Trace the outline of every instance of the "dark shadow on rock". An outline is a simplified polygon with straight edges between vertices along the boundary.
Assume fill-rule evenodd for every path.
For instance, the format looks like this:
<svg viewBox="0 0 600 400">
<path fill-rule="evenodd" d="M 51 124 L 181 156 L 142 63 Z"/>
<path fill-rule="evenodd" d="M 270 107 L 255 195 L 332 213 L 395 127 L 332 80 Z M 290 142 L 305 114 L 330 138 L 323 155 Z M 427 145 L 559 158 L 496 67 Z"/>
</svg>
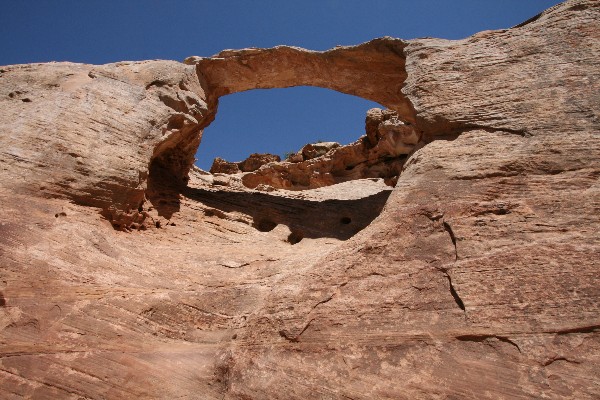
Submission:
<svg viewBox="0 0 600 400">
<path fill-rule="evenodd" d="M 299 238 L 314 238 L 329 237 L 344 240 L 348 239 L 367 226 L 380 214 L 392 190 L 384 190 L 376 194 L 364 198 L 353 200 L 333 200 L 315 201 L 280 197 L 263 193 L 251 192 L 237 192 L 215 191 L 187 187 L 183 190 L 182 194 L 191 199 L 202 203 L 207 206 L 226 212 L 241 212 L 253 218 L 255 228 L 262 231 L 269 231 L 279 224 L 287 225 L 293 233 L 295 240 Z"/>
<path fill-rule="evenodd" d="M 185 184 L 169 170 L 163 167 L 160 162 L 152 162 L 150 166 L 147 184 L 147 189 L 145 194 L 147 199 L 157 211 L 159 216 L 170 219 L 172 215 L 180 210 L 180 202 L 179 195 L 185 188 Z"/>
</svg>

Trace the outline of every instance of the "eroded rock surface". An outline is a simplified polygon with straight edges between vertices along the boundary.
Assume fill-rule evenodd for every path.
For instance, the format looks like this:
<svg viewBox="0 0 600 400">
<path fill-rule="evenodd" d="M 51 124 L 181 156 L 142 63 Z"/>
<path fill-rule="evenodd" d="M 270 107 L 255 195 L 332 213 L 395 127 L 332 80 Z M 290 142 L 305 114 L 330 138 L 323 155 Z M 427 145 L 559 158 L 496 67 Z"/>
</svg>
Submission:
<svg viewBox="0 0 600 400">
<path fill-rule="evenodd" d="M 145 218 L 138 210 L 152 191 L 148 189 L 148 180 L 164 174 L 172 181 L 185 182 L 188 171 L 194 161 L 194 153 L 200 142 L 202 128 L 210 119 L 205 93 L 193 68 L 171 61 L 146 61 L 134 63 L 127 62 L 98 66 L 68 63 L 56 63 L 2 67 L 0 86 L 0 100 L 2 104 L 2 118 L 0 122 L 2 152 L 0 159 L 7 175 L 2 185 L 7 189 L 27 195 L 46 198 L 61 197 L 82 205 L 102 208 L 105 215 L 118 226 L 127 225 L 133 221 L 140 222 Z"/>
<path fill-rule="evenodd" d="M 600 97 L 600 4 L 591 0 L 571 0 L 513 29 L 483 32 L 459 41 L 378 39 L 362 45 L 317 52 L 288 47 L 226 51 L 213 58 L 190 59 L 196 66 L 164 61 L 121 63 L 102 66 L 62 63 L 0 67 L 0 398 L 204 398 L 208 399 L 405 398 L 551 398 L 593 399 L 600 397 L 600 279 L 598 274 L 600 249 Z M 323 86 L 375 100 L 398 113 L 397 121 L 377 111 L 364 142 L 412 127 L 421 142 L 406 158 L 393 191 L 380 179 L 359 179 L 303 191 L 249 189 L 231 175 L 228 186 L 214 185 L 214 177 L 190 167 L 203 128 L 214 116 L 218 96 L 242 90 L 306 84 Z"/>
<path fill-rule="evenodd" d="M 352 180 L 368 178 L 382 178 L 389 186 L 394 186 L 400 173 L 407 155 L 424 144 L 413 126 L 398 119 L 397 112 L 390 110 L 373 109 L 368 111 L 366 119 L 366 135 L 353 143 L 343 146 L 336 142 L 320 142 L 307 144 L 297 152 L 290 154 L 282 163 L 279 156 L 268 154 L 253 154 L 241 162 L 230 162 L 216 157 L 209 172 L 215 174 L 238 175 L 238 179 L 247 187 L 253 189 L 264 187 L 277 189 L 301 190 L 318 188 Z M 216 176 L 212 182 L 232 182 L 230 177 Z"/>
<path fill-rule="evenodd" d="M 226 174 L 236 174 L 241 172 L 239 167 L 239 163 L 234 162 L 230 162 L 219 157 L 218 157 L 213 160 L 213 163 L 210 169 L 210 173 L 213 174 L 219 173 Z"/>
<path fill-rule="evenodd" d="M 261 154 L 257 153 L 253 153 L 246 159 L 240 162 L 230 162 L 218 157 L 214 159 L 210 172 L 213 173 L 236 174 L 242 172 L 252 172 L 267 164 L 281 161 L 281 158 L 277 155 L 265 153 Z"/>
<path fill-rule="evenodd" d="M 415 150 L 420 140 L 420 135 L 411 124 L 399 120 L 396 112 L 391 110 L 371 109 L 366 115 L 366 135 L 355 142 L 341 147 L 337 142 L 324 142 L 308 144 L 296 153 L 289 156 L 284 162 L 266 164 L 252 173 L 244 174 L 241 178 L 244 185 L 253 189 L 262 184 L 275 188 L 298 190 L 312 189 L 357 179 L 372 178 L 383 178 L 391 187 L 395 184 L 408 154 Z"/>
</svg>

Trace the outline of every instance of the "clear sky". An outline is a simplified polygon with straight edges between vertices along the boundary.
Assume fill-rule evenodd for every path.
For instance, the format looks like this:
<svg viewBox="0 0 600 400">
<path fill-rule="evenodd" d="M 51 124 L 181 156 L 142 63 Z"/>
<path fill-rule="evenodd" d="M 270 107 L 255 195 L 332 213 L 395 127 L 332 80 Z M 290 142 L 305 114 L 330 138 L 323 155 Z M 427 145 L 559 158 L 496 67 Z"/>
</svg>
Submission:
<svg viewBox="0 0 600 400">
<path fill-rule="evenodd" d="M 67 61 L 97 64 L 128 60 L 163 59 L 182 60 L 190 55 L 209 56 L 227 48 L 264 47 L 285 44 L 316 50 L 323 50 L 339 45 L 354 45 L 380 36 L 391 36 L 406 39 L 425 37 L 460 39 L 482 30 L 509 28 L 558 3 L 554 0 L 303 0 L 0 0 L 0 65 L 53 61 Z M 296 150 L 306 143 L 317 140 L 351 142 L 364 133 L 365 110 L 378 105 L 359 98 L 319 88 L 298 87 L 286 89 L 254 90 L 221 98 L 218 115 L 214 123 L 206 129 L 197 157 L 201 168 L 208 169 L 214 157 L 219 156 L 232 161 L 240 161 L 253 152 L 268 152 L 279 154 Z"/>
</svg>

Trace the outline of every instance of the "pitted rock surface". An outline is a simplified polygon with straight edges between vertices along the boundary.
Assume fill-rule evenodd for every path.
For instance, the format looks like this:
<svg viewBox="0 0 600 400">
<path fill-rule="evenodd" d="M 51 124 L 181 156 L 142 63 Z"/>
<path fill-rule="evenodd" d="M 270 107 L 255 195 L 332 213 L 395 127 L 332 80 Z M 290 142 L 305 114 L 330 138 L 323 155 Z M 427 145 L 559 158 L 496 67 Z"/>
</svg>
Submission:
<svg viewBox="0 0 600 400">
<path fill-rule="evenodd" d="M 66 63 L 0 66 L 0 398 L 70 399 L 99 398 L 307 399 L 492 398 L 599 399 L 600 347 L 600 162 L 600 4 L 594 0 L 569 0 L 512 29 L 483 32 L 462 40 L 380 38 L 361 45 L 318 52 L 283 46 L 270 49 L 228 50 L 209 58 L 190 57 L 186 62 L 148 61 L 98 66 Z M 250 190 L 237 175 L 228 175 L 227 185 L 215 184 L 215 177 L 191 166 L 203 129 L 214 119 L 219 96 L 245 90 L 298 85 L 322 86 L 374 100 L 396 113 L 396 119 L 377 112 L 363 139 L 372 150 L 389 132 L 403 135 L 414 147 L 404 157 L 394 189 L 378 178 L 360 178 L 302 191 L 274 187 L 262 182 Z"/>
</svg>

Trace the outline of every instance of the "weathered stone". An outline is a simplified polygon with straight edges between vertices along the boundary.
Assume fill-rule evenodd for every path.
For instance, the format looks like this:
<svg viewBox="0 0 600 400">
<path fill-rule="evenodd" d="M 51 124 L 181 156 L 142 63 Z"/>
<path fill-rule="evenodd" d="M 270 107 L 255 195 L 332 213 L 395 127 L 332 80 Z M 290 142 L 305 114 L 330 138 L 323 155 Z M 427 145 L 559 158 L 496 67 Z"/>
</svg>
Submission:
<svg viewBox="0 0 600 400">
<path fill-rule="evenodd" d="M 600 98 L 600 4 L 594 0 L 570 0 L 513 29 L 483 32 L 459 41 L 378 39 L 362 45 L 318 52 L 286 47 L 221 52 L 217 58 L 197 58 L 195 67 L 164 61 L 121 63 L 99 66 L 63 63 L 0 67 L 0 398 L 204 398 L 208 399 L 347 398 L 550 398 L 594 399 L 600 397 L 600 279 L 599 275 L 600 227 Z M 212 120 L 218 96 L 242 90 L 307 84 L 324 86 L 377 101 L 395 111 L 400 122 L 368 127 L 362 150 L 373 151 L 391 134 L 390 147 L 415 141 L 410 128 L 421 138 L 403 163 L 393 191 L 378 179 L 357 179 L 310 190 L 261 192 L 244 188 L 233 175 L 228 186 L 212 186 L 210 177 L 190 168 L 202 128 Z M 301 175 L 300 168 L 324 161 L 318 157 L 292 169 L 282 162 L 270 165 L 282 180 L 297 172 L 302 184 L 314 174 L 333 175 L 334 168 Z M 360 146 L 337 147 L 339 165 Z"/>
<path fill-rule="evenodd" d="M 301 150 L 302 156 L 303 156 L 303 160 L 307 160 L 323 156 L 331 150 L 340 146 L 340 144 L 336 142 L 316 142 L 318 143 L 313 143 L 305 145 Z"/>
<path fill-rule="evenodd" d="M 300 152 L 288 154 L 285 160 L 285 161 L 293 163 L 301 162 L 304 161 L 304 158 L 301 151 L 298 151 Z"/>
<path fill-rule="evenodd" d="M 213 177 L 212 185 L 223 186 L 229 186 L 231 182 L 231 177 L 225 175 L 219 174 Z"/>
<path fill-rule="evenodd" d="M 225 50 L 212 57 L 189 57 L 184 62 L 190 65 L 195 65 L 198 71 L 210 83 L 211 91 L 216 97 L 252 89 L 280 88 L 294 86 L 316 86 L 331 89 L 371 100 L 399 112 L 403 119 L 413 122 L 414 113 L 410 101 L 400 93 L 406 78 L 404 49 L 409 42 L 385 36 L 357 46 L 339 46 L 324 52 L 310 51 L 296 47 L 280 46 L 269 49 L 250 48 L 239 50 Z"/>
<path fill-rule="evenodd" d="M 365 129 L 368 141 L 371 146 L 375 146 L 380 139 L 379 128 L 380 124 L 388 120 L 394 116 L 397 121 L 397 113 L 391 110 L 383 110 L 379 108 L 373 108 L 369 110 L 368 109 L 365 121 Z"/>
<path fill-rule="evenodd" d="M 239 163 L 231 162 L 225 160 L 217 156 L 214 160 L 212 165 L 210 169 L 210 173 L 214 174 L 218 173 L 225 174 L 236 174 L 241 172 L 239 167 Z"/>
<path fill-rule="evenodd" d="M 282 159 L 277 155 L 270 154 L 266 153 L 262 154 L 257 153 L 253 153 L 245 160 L 239 163 L 240 170 L 244 172 L 252 172 L 258 169 L 262 166 L 269 163 L 274 162 L 278 162 Z"/>
<path fill-rule="evenodd" d="M 219 157 L 215 158 L 210 170 L 211 173 L 232 174 L 237 174 L 243 172 L 252 172 L 258 169 L 262 166 L 269 163 L 282 161 L 280 157 L 276 155 L 266 153 L 262 154 L 256 153 L 252 153 L 246 160 L 239 162 L 229 162 Z"/>
<path fill-rule="evenodd" d="M 368 136 L 361 137 L 358 141 L 342 147 L 336 142 L 324 142 L 305 145 L 298 153 L 281 163 L 271 164 L 252 173 L 243 175 L 241 180 L 246 187 L 253 188 L 265 184 L 276 188 L 294 190 L 312 189 L 352 180 L 367 178 L 381 178 L 386 182 L 393 186 L 401 170 L 407 155 L 415 149 L 420 137 L 411 125 L 398 120 L 396 113 L 390 110 L 371 109 L 367 114 L 366 130 L 371 132 L 374 142 L 370 142 Z M 380 118 L 377 127 L 373 130 L 371 122 L 375 113 L 386 118 Z"/>
</svg>

